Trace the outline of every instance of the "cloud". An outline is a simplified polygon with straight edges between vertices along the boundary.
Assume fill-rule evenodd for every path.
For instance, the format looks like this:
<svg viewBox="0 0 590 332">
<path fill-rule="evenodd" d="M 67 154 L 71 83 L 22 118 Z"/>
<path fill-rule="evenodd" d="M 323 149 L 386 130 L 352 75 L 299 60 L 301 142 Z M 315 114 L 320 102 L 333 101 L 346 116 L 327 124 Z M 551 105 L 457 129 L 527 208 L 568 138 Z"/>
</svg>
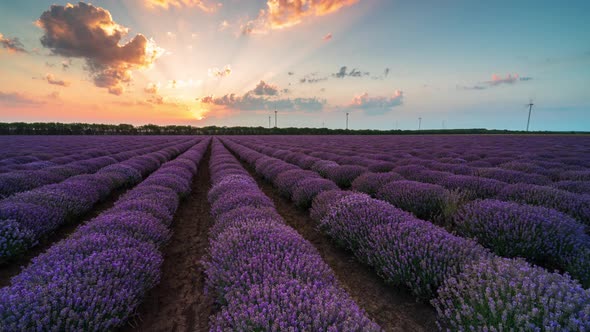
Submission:
<svg viewBox="0 0 590 332">
<path fill-rule="evenodd" d="M 219 31 L 223 31 L 229 28 L 231 25 L 227 20 L 223 20 L 219 25 L 218 29 Z"/>
<path fill-rule="evenodd" d="M 368 72 L 362 72 L 355 68 L 348 72 L 348 70 L 347 66 L 342 66 L 338 72 L 332 74 L 332 77 L 338 78 L 353 77 L 357 77 L 368 76 L 371 74 Z"/>
<path fill-rule="evenodd" d="M 158 83 L 148 83 L 148 85 L 144 88 L 144 92 L 149 95 L 148 99 L 147 100 L 148 103 L 161 105 L 164 104 L 164 97 L 160 95 L 159 96 L 159 92 L 161 85 L 158 81 Z"/>
<path fill-rule="evenodd" d="M 256 95 L 259 96 L 265 96 L 263 95 L 270 96 L 274 96 L 278 94 L 278 88 L 275 86 L 270 85 L 261 80 L 258 84 L 251 92 Z"/>
<path fill-rule="evenodd" d="M 368 93 L 365 93 L 359 96 L 355 96 L 348 108 L 353 109 L 357 109 L 362 110 L 368 115 L 378 115 L 386 113 L 394 108 L 403 104 L 403 92 L 397 89 L 391 97 L 385 97 L 381 96 L 375 97 L 370 97 Z"/>
<path fill-rule="evenodd" d="M 5 37 L 1 32 L 0 34 L 0 46 L 5 49 L 10 53 L 28 53 L 28 52 L 24 47 L 24 46 L 17 37 L 11 38 Z"/>
<path fill-rule="evenodd" d="M 53 74 L 49 73 L 47 74 L 46 74 L 45 78 L 48 83 L 52 85 L 56 85 L 66 87 L 70 85 L 70 82 L 68 82 L 55 78 Z"/>
<path fill-rule="evenodd" d="M 387 78 L 390 72 L 390 68 L 385 68 L 385 69 L 382 75 L 378 76 L 373 76 L 372 79 L 375 80 L 383 80 Z"/>
<path fill-rule="evenodd" d="M 281 29 L 291 27 L 300 23 L 305 19 L 311 17 L 325 16 L 336 12 L 344 7 L 351 6 L 360 0 L 273 0 L 268 0 L 266 13 L 268 22 L 271 29 Z"/>
<path fill-rule="evenodd" d="M 241 96 L 234 94 L 228 94 L 218 98 L 211 96 L 203 97 L 198 100 L 203 104 L 207 104 L 225 107 L 245 111 L 278 110 L 288 110 L 295 111 L 314 112 L 322 110 L 326 102 L 315 97 L 311 98 L 294 98 L 296 99 L 284 98 L 272 99 L 264 97 L 258 97 L 250 93 Z"/>
<path fill-rule="evenodd" d="M 222 69 L 216 68 L 212 68 L 208 69 L 208 76 L 212 78 L 222 78 L 230 76 L 232 72 L 231 66 L 228 64 Z"/>
<path fill-rule="evenodd" d="M 245 111 L 280 110 L 311 112 L 319 111 L 323 109 L 326 101 L 315 97 L 311 98 L 279 98 L 277 88 L 273 86 L 271 90 L 265 89 L 261 89 L 262 86 L 267 87 L 267 84 L 262 81 L 252 90 L 247 92 L 243 95 L 229 94 L 220 97 L 208 96 L 196 99 L 202 104 Z"/>
<path fill-rule="evenodd" d="M 156 94 L 158 93 L 161 86 L 161 84 L 159 83 L 149 83 L 144 90 L 145 93 L 150 94 Z"/>
<path fill-rule="evenodd" d="M 326 41 L 330 41 L 333 37 L 332 33 L 329 33 L 323 37 L 323 41 L 328 42 Z"/>
<path fill-rule="evenodd" d="M 147 99 L 147 102 L 154 104 L 161 105 L 165 103 L 164 98 L 163 96 L 155 94 L 156 95 L 154 95 Z"/>
<path fill-rule="evenodd" d="M 317 83 L 328 80 L 328 77 L 318 77 L 319 73 L 317 72 L 312 72 L 314 73 L 307 74 L 302 78 L 298 81 L 301 83 L 307 83 L 312 84 Z"/>
<path fill-rule="evenodd" d="M 187 7 L 194 7 L 199 9 L 207 13 L 211 13 L 216 12 L 218 8 L 222 6 L 222 3 L 212 4 L 208 4 L 204 1 L 196 0 L 144 0 L 145 5 L 149 8 L 159 8 L 167 10 L 172 7 L 180 8 Z"/>
<path fill-rule="evenodd" d="M 33 106 L 43 104 L 43 102 L 31 97 L 15 92 L 4 92 L 0 91 L 0 104 L 7 106 Z"/>
<path fill-rule="evenodd" d="M 310 19 L 335 13 L 342 8 L 352 6 L 360 0 L 267 0 L 267 4 L 266 9 L 260 10 L 258 17 L 241 25 L 240 32 L 245 35 L 265 33 L 271 30 L 290 28 Z"/>
<path fill-rule="evenodd" d="M 460 89 L 467 90 L 483 90 L 501 85 L 512 85 L 519 82 L 528 81 L 533 80 L 533 78 L 528 76 L 522 77 L 517 74 L 509 74 L 508 73 L 506 77 L 502 77 L 496 74 L 493 74 L 491 80 L 482 82 L 471 86 L 456 86 Z"/>
<path fill-rule="evenodd" d="M 65 60 L 61 62 L 62 67 L 62 71 L 63 69 L 64 71 L 70 68 L 72 64 L 72 59 L 67 59 L 69 60 Z"/>
<path fill-rule="evenodd" d="M 60 92 L 58 91 L 54 91 L 50 93 L 47 96 L 48 99 L 55 100 L 59 100 L 60 98 Z"/>
<path fill-rule="evenodd" d="M 114 22 L 108 10 L 81 2 L 76 5 L 68 4 L 64 6 L 53 5 L 39 17 L 36 23 L 44 32 L 41 41 L 42 45 L 51 50 L 52 54 L 72 58 L 81 58 L 86 60 L 86 67 L 94 81 L 96 86 L 106 88 L 112 94 L 119 95 L 123 93 L 123 84 L 128 83 L 132 80 L 131 71 L 150 67 L 164 52 L 152 40 L 148 40 L 145 36 L 138 34 L 123 45 L 118 44 L 128 33 L 128 29 Z"/>
</svg>

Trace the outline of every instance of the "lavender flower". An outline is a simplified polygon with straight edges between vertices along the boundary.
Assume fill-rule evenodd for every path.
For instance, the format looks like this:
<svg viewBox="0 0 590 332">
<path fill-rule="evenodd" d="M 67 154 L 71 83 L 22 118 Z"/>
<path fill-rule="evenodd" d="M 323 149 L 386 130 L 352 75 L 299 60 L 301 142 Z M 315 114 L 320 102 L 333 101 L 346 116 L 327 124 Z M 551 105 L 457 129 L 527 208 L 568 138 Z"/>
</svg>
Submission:
<svg viewBox="0 0 590 332">
<path fill-rule="evenodd" d="M 421 219 L 432 219 L 442 213 L 449 196 L 449 192 L 444 188 L 437 185 L 411 181 L 403 181 L 398 181 L 390 182 L 382 187 L 375 197 L 386 201 L 398 208 L 411 212 Z"/>
<path fill-rule="evenodd" d="M 572 218 L 560 212 L 542 207 L 522 205 L 516 203 L 493 200 L 482 200 L 465 205 L 454 217 L 454 229 L 462 236 L 474 238 L 482 245 L 493 250 L 498 255 L 508 257 L 523 257 L 532 262 L 551 269 L 556 268 L 567 271 L 586 286 L 590 285 L 590 237 L 584 233 L 584 226 Z"/>
<path fill-rule="evenodd" d="M 465 267 L 463 271 L 455 276 L 448 278 L 438 292 L 438 297 L 432 301 L 438 313 L 439 325 L 442 329 L 464 331 L 474 330 L 557 331 L 584 331 L 590 329 L 590 290 L 586 290 L 568 276 L 550 272 L 517 259 L 490 258 L 481 260 Z"/>
<path fill-rule="evenodd" d="M 338 186 L 333 182 L 325 179 L 317 178 L 307 178 L 297 182 L 297 188 L 293 191 L 292 200 L 297 207 L 304 209 L 306 209 L 310 207 L 313 200 L 317 195 L 323 192 L 333 190 L 337 190 Z"/>
<path fill-rule="evenodd" d="M 358 177 L 353 181 L 351 186 L 353 190 L 359 191 L 373 196 L 387 183 L 405 179 L 400 175 L 394 172 L 384 173 L 374 173 L 368 172 L 363 174 Z"/>
<path fill-rule="evenodd" d="M 562 212 L 566 213 L 590 226 L 590 196 L 584 195 L 580 195 L 557 189 L 551 187 L 526 184 L 516 184 L 505 187 L 499 195 L 498 198 L 502 200 L 508 200 L 533 205 L 537 205 L 555 209 Z"/>
</svg>

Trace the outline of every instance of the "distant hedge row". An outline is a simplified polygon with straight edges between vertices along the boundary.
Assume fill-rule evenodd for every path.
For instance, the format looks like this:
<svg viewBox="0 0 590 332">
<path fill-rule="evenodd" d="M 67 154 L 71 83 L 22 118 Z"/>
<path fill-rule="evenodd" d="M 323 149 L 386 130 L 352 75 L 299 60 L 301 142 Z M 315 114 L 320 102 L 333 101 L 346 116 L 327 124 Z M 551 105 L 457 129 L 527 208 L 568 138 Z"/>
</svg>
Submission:
<svg viewBox="0 0 590 332">
<path fill-rule="evenodd" d="M 199 127 L 175 125 L 161 126 L 151 124 L 139 126 L 124 124 L 113 125 L 107 124 L 67 123 L 32 123 L 17 122 L 13 123 L 0 123 L 0 135 L 404 135 L 427 134 L 545 134 L 586 134 L 590 132 L 532 132 L 501 130 L 492 130 L 475 128 L 471 129 L 425 130 L 372 130 L 368 129 L 354 130 L 319 128 L 296 128 L 292 127 L 286 128 L 242 127 L 221 127 L 213 126 Z"/>
</svg>

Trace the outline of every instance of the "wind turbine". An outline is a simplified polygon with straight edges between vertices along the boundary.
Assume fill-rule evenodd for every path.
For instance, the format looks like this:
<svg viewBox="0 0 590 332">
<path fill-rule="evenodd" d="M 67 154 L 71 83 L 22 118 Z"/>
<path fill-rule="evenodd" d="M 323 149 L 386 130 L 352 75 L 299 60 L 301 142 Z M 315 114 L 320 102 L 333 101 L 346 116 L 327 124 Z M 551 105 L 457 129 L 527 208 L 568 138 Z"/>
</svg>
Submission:
<svg viewBox="0 0 590 332">
<path fill-rule="evenodd" d="M 531 98 L 529 101 L 529 104 L 525 105 L 529 107 L 528 117 L 526 130 L 528 133 L 529 129 L 530 121 L 531 116 L 532 108 L 534 105 L 533 101 Z"/>
<path fill-rule="evenodd" d="M 349 114 L 347 111 L 346 116 L 346 130 L 348 130 L 348 122 Z"/>
</svg>

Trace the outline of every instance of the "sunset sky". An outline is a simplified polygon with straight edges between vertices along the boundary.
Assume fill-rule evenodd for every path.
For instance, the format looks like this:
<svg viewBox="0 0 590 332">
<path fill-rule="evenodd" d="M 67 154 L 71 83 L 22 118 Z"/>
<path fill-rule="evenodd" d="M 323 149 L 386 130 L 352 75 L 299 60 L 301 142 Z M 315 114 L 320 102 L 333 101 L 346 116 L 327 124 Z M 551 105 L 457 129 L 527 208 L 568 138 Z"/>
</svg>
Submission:
<svg viewBox="0 0 590 332">
<path fill-rule="evenodd" d="M 348 111 L 351 129 L 417 129 L 420 116 L 423 128 L 476 128 L 525 129 L 530 98 L 535 103 L 531 124 L 533 130 L 590 130 L 590 1 L 474 1 L 461 0 L 433 1 L 385 0 L 101 0 L 81 3 L 61 1 L 21 0 L 0 2 L 0 121 L 47 121 L 113 123 L 268 126 L 268 116 L 278 109 L 278 126 L 343 128 Z"/>
</svg>

